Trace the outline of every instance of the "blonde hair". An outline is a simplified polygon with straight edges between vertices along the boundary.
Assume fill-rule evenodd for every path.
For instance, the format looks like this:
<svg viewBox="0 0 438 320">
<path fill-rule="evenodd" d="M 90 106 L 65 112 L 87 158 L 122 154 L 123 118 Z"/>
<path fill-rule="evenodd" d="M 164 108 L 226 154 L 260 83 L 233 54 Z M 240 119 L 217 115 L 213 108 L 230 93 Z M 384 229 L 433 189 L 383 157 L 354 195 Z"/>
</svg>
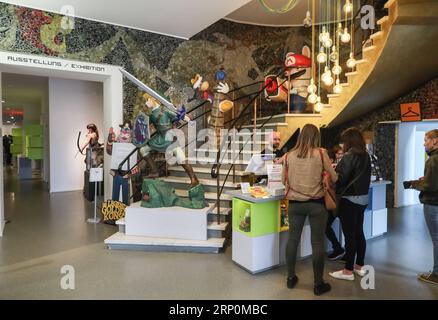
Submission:
<svg viewBox="0 0 438 320">
<path fill-rule="evenodd" d="M 311 151 L 316 148 L 319 148 L 321 142 L 319 129 L 315 125 L 311 124 L 306 124 L 303 128 L 298 138 L 297 144 L 295 146 L 292 151 L 297 150 L 297 158 L 304 158 L 308 157 Z"/>
</svg>

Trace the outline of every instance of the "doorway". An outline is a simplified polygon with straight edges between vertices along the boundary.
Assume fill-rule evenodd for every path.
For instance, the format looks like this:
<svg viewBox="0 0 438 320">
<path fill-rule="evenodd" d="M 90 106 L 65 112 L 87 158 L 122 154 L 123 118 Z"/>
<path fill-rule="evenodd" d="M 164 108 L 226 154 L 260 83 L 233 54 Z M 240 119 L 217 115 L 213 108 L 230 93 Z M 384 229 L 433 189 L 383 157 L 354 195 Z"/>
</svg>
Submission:
<svg viewBox="0 0 438 320">
<path fill-rule="evenodd" d="M 400 207 L 420 204 L 419 199 L 419 192 L 413 189 L 405 190 L 403 187 L 403 181 L 416 180 L 424 175 L 425 163 L 427 159 L 427 155 L 424 148 L 424 139 L 425 133 L 438 127 L 438 122 L 434 121 L 423 121 L 425 122 L 400 123 L 396 131 L 397 140 L 396 153 L 395 176 L 395 207 Z"/>
<path fill-rule="evenodd" d="M 51 82 L 54 88 L 62 85 L 66 88 L 72 85 L 71 80 L 90 81 L 100 84 L 102 95 L 101 131 L 103 135 L 111 127 L 122 123 L 123 117 L 123 81 L 120 67 L 67 60 L 49 57 L 7 52 L 0 52 L 0 88 L 2 82 L 3 74 L 10 74 L 29 75 L 48 78 L 49 90 L 54 96 L 48 98 L 65 104 L 64 110 L 70 108 L 64 118 L 57 113 L 48 123 L 50 127 L 58 125 L 60 129 L 59 132 L 64 132 L 74 123 L 75 115 L 80 114 L 82 102 L 79 97 L 75 97 L 72 90 L 67 89 L 63 94 L 67 99 L 62 98 L 60 91 L 50 90 Z M 53 183 L 62 174 L 48 169 L 55 168 L 53 161 L 61 166 L 59 172 L 65 172 L 71 170 L 66 166 L 62 166 L 63 161 L 58 161 L 61 157 L 55 156 L 52 151 L 49 159 L 43 163 L 42 176 L 48 180 L 51 192 L 67 191 L 71 186 L 55 189 Z M 67 154 L 71 151 L 74 155 L 77 150 L 76 145 L 70 142 L 58 137 L 51 137 L 54 130 L 50 130 L 50 138 L 45 140 L 48 145 L 44 152 L 58 148 L 60 155 L 64 154 L 63 147 Z M 0 172 L 0 236 L 2 236 L 5 222 L 4 217 L 3 158 L 0 154 L 2 166 Z M 104 179 L 105 198 L 110 198 L 111 179 Z M 104 177 L 109 175 L 110 157 L 105 154 L 104 171 Z M 2 94 L 2 109 L 4 99 Z M 85 108 L 83 112 L 90 111 Z M 76 163 L 82 161 L 78 158 Z M 53 125 L 49 124 L 53 119 Z"/>
</svg>

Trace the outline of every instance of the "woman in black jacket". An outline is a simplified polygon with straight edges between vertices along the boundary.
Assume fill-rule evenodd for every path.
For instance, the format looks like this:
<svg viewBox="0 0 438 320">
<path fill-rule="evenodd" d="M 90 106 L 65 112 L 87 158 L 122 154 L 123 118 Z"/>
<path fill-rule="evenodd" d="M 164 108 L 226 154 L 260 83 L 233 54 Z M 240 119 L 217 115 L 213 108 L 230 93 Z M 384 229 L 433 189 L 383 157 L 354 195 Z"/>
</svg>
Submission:
<svg viewBox="0 0 438 320">
<path fill-rule="evenodd" d="M 341 195 L 341 200 L 339 206 L 339 214 L 346 243 L 346 253 L 344 257 L 346 264 L 343 270 L 330 273 L 331 276 L 337 279 L 348 280 L 352 281 L 355 277 L 355 273 L 361 276 L 365 276 L 365 270 L 363 270 L 366 247 L 366 240 L 363 232 L 364 212 L 368 204 L 368 198 L 371 176 L 371 162 L 362 133 L 357 128 L 349 128 L 341 134 L 341 141 L 343 144 L 344 156 L 337 166 L 336 171 L 338 175 L 337 188 L 337 193 Z"/>
</svg>

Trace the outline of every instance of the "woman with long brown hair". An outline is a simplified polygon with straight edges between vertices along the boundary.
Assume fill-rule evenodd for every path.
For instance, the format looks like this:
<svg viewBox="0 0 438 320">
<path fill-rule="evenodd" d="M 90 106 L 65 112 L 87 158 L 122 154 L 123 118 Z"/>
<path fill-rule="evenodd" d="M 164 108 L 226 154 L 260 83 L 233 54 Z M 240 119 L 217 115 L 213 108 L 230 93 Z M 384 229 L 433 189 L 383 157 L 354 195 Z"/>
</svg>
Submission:
<svg viewBox="0 0 438 320">
<path fill-rule="evenodd" d="M 355 277 L 354 274 L 361 276 L 365 276 L 365 270 L 363 270 L 366 248 L 366 242 L 363 230 L 364 216 L 364 211 L 368 204 L 368 196 L 371 179 L 371 164 L 370 157 L 367 151 L 365 141 L 361 131 L 356 128 L 349 128 L 342 133 L 340 139 L 343 144 L 344 155 L 339 163 L 336 167 L 336 171 L 338 175 L 337 188 L 337 193 L 342 197 L 338 209 L 346 244 L 345 249 L 346 252 L 344 258 L 346 262 L 343 270 L 330 273 L 333 278 L 352 281 Z"/>
<path fill-rule="evenodd" d="M 306 124 L 303 128 L 301 132 L 296 145 L 284 158 L 284 168 L 283 181 L 287 189 L 286 197 L 289 201 L 289 220 L 291 223 L 289 230 L 289 238 L 286 250 L 286 256 L 288 272 L 287 287 L 292 289 L 297 284 L 298 278 L 295 273 L 295 268 L 298 244 L 299 244 L 303 227 L 307 217 L 309 218 L 311 233 L 312 255 L 314 274 L 314 291 L 315 295 L 320 295 L 331 290 L 330 284 L 324 282 L 323 277 L 325 250 L 324 237 L 328 214 L 324 204 L 324 189 L 322 179 L 323 170 L 329 172 L 332 181 L 335 182 L 337 179 L 336 173 L 332 167 L 326 151 L 320 148 L 320 134 L 318 128 L 311 124 Z"/>
</svg>

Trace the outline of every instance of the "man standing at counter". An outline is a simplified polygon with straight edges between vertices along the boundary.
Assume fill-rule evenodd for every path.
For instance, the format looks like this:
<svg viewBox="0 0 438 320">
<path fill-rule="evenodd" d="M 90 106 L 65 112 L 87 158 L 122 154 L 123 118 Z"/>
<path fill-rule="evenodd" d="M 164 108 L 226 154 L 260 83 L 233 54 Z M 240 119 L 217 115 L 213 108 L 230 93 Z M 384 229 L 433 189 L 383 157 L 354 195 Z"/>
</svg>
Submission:
<svg viewBox="0 0 438 320">
<path fill-rule="evenodd" d="M 420 191 L 419 200 L 424 206 L 424 215 L 432 240 L 433 246 L 434 264 L 433 271 L 427 273 L 419 274 L 418 277 L 419 280 L 438 285 L 438 129 L 434 129 L 426 133 L 424 140 L 425 149 L 429 157 L 425 165 L 425 172 L 424 176 L 418 180 L 405 182 L 405 187 L 410 187 Z"/>
</svg>

